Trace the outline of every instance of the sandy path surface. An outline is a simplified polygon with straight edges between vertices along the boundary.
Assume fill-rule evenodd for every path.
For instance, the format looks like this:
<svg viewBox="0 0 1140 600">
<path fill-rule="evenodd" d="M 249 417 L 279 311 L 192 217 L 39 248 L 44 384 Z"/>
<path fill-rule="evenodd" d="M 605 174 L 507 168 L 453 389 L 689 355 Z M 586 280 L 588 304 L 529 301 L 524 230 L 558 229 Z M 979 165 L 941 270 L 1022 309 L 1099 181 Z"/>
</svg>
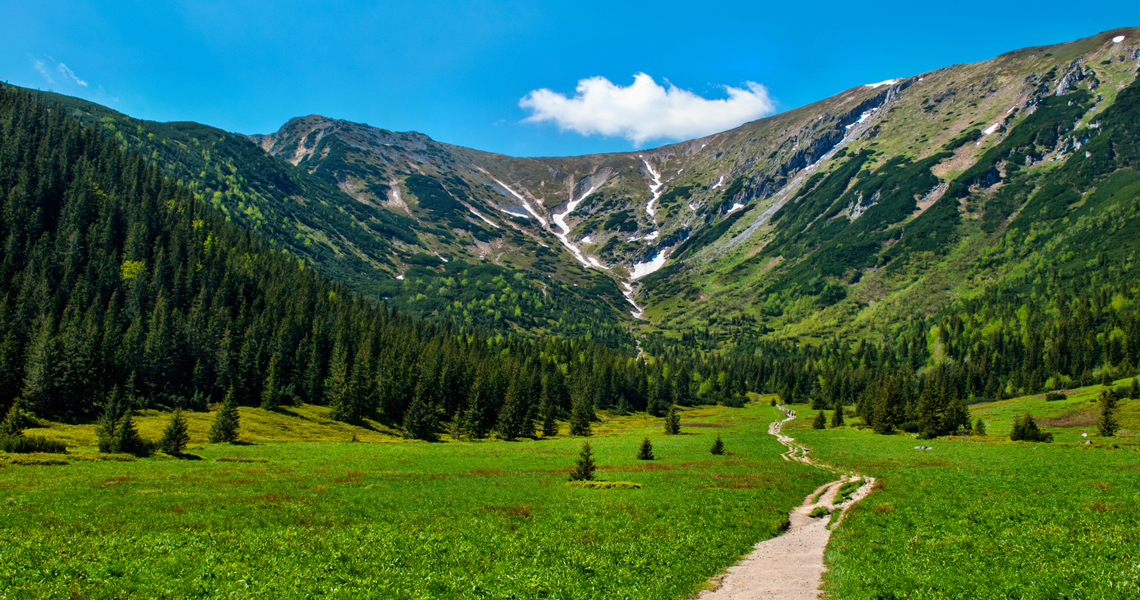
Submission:
<svg viewBox="0 0 1140 600">
<path fill-rule="evenodd" d="M 864 478 L 864 483 L 847 502 L 837 505 L 833 504 L 839 488 L 850 476 L 844 475 L 839 479 L 822 486 L 806 497 L 803 504 L 789 514 L 790 527 L 783 535 L 757 544 L 753 552 L 722 576 L 716 589 L 702 592 L 698 600 L 750 600 L 754 599 L 793 600 L 815 600 L 820 597 L 821 576 L 824 572 L 823 555 L 831 533 L 827 526 L 831 519 L 830 515 L 813 519 L 809 515 L 815 507 L 848 508 L 868 494 L 874 482 L 873 478 Z M 795 418 L 795 411 L 781 407 L 788 416 L 784 421 L 772 423 L 768 431 L 789 449 L 783 454 L 784 460 L 793 460 L 817 466 L 807 455 L 807 450 L 795 444 L 793 439 L 781 433 L 782 424 Z"/>
</svg>

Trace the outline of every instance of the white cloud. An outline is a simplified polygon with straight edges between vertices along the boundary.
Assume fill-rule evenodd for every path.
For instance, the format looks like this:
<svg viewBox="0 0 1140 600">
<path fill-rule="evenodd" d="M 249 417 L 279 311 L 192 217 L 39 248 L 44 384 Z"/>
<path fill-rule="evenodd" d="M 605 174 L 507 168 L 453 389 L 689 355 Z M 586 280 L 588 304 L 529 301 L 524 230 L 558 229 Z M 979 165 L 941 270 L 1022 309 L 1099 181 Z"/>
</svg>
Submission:
<svg viewBox="0 0 1140 600">
<path fill-rule="evenodd" d="M 61 73 L 75 81 L 79 85 L 83 87 L 87 87 L 88 86 L 87 82 L 77 77 L 71 69 L 67 67 L 64 63 L 60 62 L 57 66 L 57 70 Z"/>
<path fill-rule="evenodd" d="M 631 86 L 621 87 L 600 76 L 579 80 L 574 97 L 568 97 L 545 88 L 532 91 L 519 101 L 519 106 L 534 113 L 523 122 L 555 122 L 562 131 L 570 130 L 585 135 L 597 134 L 624 137 L 639 146 L 647 140 L 660 138 L 681 139 L 698 137 L 726 130 L 773 113 L 775 108 L 766 88 L 758 83 L 746 82 L 744 88 L 725 87 L 727 99 L 707 99 L 669 84 L 667 88 L 657 84 L 652 77 L 644 73 L 637 73 Z"/>
<path fill-rule="evenodd" d="M 55 82 L 48 73 L 48 72 L 43 61 L 35 59 L 33 59 L 33 64 L 35 69 L 42 74 L 49 84 L 54 84 Z"/>
</svg>

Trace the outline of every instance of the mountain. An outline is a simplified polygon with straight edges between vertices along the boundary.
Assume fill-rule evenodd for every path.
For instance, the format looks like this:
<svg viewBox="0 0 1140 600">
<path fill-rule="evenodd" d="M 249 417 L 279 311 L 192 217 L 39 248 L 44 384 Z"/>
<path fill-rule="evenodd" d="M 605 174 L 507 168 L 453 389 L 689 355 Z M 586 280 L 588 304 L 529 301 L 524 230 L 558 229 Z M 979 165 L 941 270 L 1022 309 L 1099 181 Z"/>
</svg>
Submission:
<svg viewBox="0 0 1140 600">
<path fill-rule="evenodd" d="M 1136 108 L 1119 104 L 1135 86 L 1140 28 L 1112 30 L 1074 42 L 1011 52 L 989 60 L 852 88 L 830 98 L 715 135 L 645 151 L 570 157 L 515 158 L 441 143 L 417 133 L 399 133 L 315 115 L 295 118 L 273 134 L 242 136 L 195 124 L 141 122 L 90 103 L 54 96 L 73 115 L 111 130 L 122 145 L 147 155 L 245 227 L 254 229 L 288 253 L 376 299 L 385 298 L 404 311 L 502 331 L 585 336 L 628 347 L 634 330 L 708 348 L 743 345 L 760 337 L 895 341 L 903 329 L 930 330 L 913 322 L 942 315 L 954 302 L 1026 274 L 1054 270 L 1062 277 L 1132 250 L 1132 214 L 1120 208 L 1125 196 L 1095 196 L 1104 180 L 1127 191 L 1132 161 L 1127 145 Z M 1072 230 L 1104 219 L 1122 221 L 1117 229 Z"/>
</svg>

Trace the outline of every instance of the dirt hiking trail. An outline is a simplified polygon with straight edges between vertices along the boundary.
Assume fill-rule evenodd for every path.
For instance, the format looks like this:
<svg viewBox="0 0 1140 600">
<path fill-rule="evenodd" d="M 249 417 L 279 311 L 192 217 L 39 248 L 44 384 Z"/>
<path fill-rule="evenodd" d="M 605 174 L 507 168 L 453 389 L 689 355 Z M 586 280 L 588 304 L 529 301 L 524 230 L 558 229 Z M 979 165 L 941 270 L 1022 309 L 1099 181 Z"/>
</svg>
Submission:
<svg viewBox="0 0 1140 600">
<path fill-rule="evenodd" d="M 831 515 L 815 518 L 809 516 L 815 507 L 823 506 L 833 509 L 847 509 L 869 493 L 874 483 L 874 478 L 863 478 L 863 483 L 845 503 L 834 504 L 839 488 L 852 477 L 845 474 L 839 479 L 822 486 L 807 496 L 801 505 L 789 514 L 789 528 L 783 535 L 756 544 L 751 553 L 721 576 L 715 589 L 704 591 L 698 596 L 698 600 L 815 600 L 821 596 L 820 588 L 822 575 L 826 570 L 823 563 L 824 551 L 829 540 Z M 834 468 L 813 462 L 807 455 L 808 450 L 795 444 L 793 438 L 781 434 L 782 424 L 796 418 L 795 412 L 785 407 L 779 406 L 788 417 L 784 420 L 770 424 L 768 433 L 775 436 L 788 449 L 782 455 L 785 460 L 793 460 L 837 472 Z M 838 515 L 836 525 L 842 520 L 845 511 Z"/>
</svg>

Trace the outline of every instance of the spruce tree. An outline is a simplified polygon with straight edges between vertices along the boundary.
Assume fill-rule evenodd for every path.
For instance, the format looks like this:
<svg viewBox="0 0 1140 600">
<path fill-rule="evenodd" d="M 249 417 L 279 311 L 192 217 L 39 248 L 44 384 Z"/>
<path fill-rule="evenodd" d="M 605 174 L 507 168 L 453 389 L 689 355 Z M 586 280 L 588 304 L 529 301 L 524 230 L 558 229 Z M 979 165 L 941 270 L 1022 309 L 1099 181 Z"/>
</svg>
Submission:
<svg viewBox="0 0 1140 600">
<path fill-rule="evenodd" d="M 953 434 L 963 429 L 968 430 L 970 425 L 970 417 L 968 409 L 965 406 L 958 398 L 954 398 L 950 403 L 942 418 L 942 430 L 944 434 Z"/>
<path fill-rule="evenodd" d="M 724 444 L 720 436 L 718 435 L 714 443 L 710 449 L 711 454 L 716 455 L 722 455 L 724 452 Z"/>
<path fill-rule="evenodd" d="M 112 452 L 131 454 L 137 456 L 149 456 L 153 449 L 153 443 L 141 437 L 129 412 L 119 422 L 116 426 L 111 448 Z"/>
<path fill-rule="evenodd" d="M 655 458 L 650 440 L 646 436 L 640 445 L 637 457 L 640 460 L 654 460 Z"/>
<path fill-rule="evenodd" d="M 558 433 L 558 426 L 556 421 L 559 411 L 558 402 L 556 395 L 555 384 L 553 380 L 553 375 L 548 374 L 542 377 L 541 382 L 541 397 L 539 405 L 539 414 L 542 421 L 542 435 L 545 437 L 555 437 Z"/>
<path fill-rule="evenodd" d="M 1101 414 L 1098 420 L 1098 434 L 1103 437 L 1113 437 L 1119 429 L 1119 423 L 1115 415 L 1117 404 L 1116 394 L 1109 389 L 1108 391 L 1102 392 L 1100 400 Z"/>
<path fill-rule="evenodd" d="M 273 354 L 270 359 L 267 376 L 263 385 L 260 407 L 267 410 L 277 410 L 282 404 L 283 381 L 281 370 L 277 354 Z"/>
<path fill-rule="evenodd" d="M 164 431 L 163 435 L 159 442 L 159 448 L 165 453 L 172 456 L 177 456 L 182 454 L 190 440 L 188 432 L 188 426 L 186 420 L 182 414 L 181 409 L 177 409 L 174 413 L 170 422 Z"/>
<path fill-rule="evenodd" d="M 593 408 L 593 403 L 591 399 L 587 397 L 581 397 L 575 399 L 570 418 L 570 434 L 576 436 L 584 436 L 589 437 L 592 433 L 591 424 L 595 416 Z"/>
<path fill-rule="evenodd" d="M 986 436 L 986 428 L 983 420 L 980 416 L 975 422 L 973 426 L 972 435 L 977 436 Z"/>
<path fill-rule="evenodd" d="M 845 426 L 844 412 L 844 408 L 841 403 L 837 403 L 831 421 L 831 427 L 835 428 Z"/>
<path fill-rule="evenodd" d="M 588 440 L 583 442 L 579 457 L 576 461 L 575 467 L 569 477 L 569 481 L 591 481 L 595 479 L 595 472 L 596 468 L 593 457 L 591 445 Z"/>
<path fill-rule="evenodd" d="M 1010 441 L 1020 441 L 1025 439 L 1025 428 L 1023 416 L 1016 416 L 1013 422 L 1010 433 Z M 1027 413 L 1024 417 L 1028 417 Z"/>
<path fill-rule="evenodd" d="M 1131 381 L 1129 389 L 1128 396 L 1131 399 L 1140 399 L 1140 382 L 1135 376 Z"/>
<path fill-rule="evenodd" d="M 676 435 L 680 433 L 681 424 L 679 411 L 675 405 L 671 404 L 665 416 L 664 423 L 664 432 L 668 435 Z"/>
<path fill-rule="evenodd" d="M 36 421 L 22 409 L 18 403 L 14 403 L 9 409 L 4 419 L 0 424 L 0 438 L 9 437 L 17 437 L 23 434 L 23 429 L 36 425 Z"/>
<path fill-rule="evenodd" d="M 233 443 L 238 440 L 239 416 L 237 404 L 232 386 L 227 392 L 220 409 L 216 415 L 209 433 L 208 439 L 210 443 Z"/>
<path fill-rule="evenodd" d="M 774 407 L 778 406 L 778 403 L 776 398 L 774 396 L 770 401 L 770 406 Z"/>
<path fill-rule="evenodd" d="M 527 418 L 525 394 L 524 388 L 527 387 L 520 373 L 516 371 L 512 376 L 512 380 L 508 388 L 506 397 L 500 410 L 496 430 L 503 439 L 512 440 L 525 435 L 525 422 Z"/>
<path fill-rule="evenodd" d="M 433 442 L 438 440 L 439 422 L 435 405 L 426 389 L 427 383 L 422 377 L 412 402 L 405 414 L 403 422 L 404 436 L 408 438 L 417 439 Z"/>
<path fill-rule="evenodd" d="M 119 421 L 129 408 L 123 395 L 116 386 L 106 396 L 103 414 L 99 420 L 96 432 L 97 444 L 100 452 L 108 453 L 113 451 L 114 440 L 116 428 Z"/>
<path fill-rule="evenodd" d="M 826 416 L 821 409 L 817 414 L 813 421 L 812 425 L 813 429 L 820 430 L 826 428 L 827 422 Z"/>
</svg>

